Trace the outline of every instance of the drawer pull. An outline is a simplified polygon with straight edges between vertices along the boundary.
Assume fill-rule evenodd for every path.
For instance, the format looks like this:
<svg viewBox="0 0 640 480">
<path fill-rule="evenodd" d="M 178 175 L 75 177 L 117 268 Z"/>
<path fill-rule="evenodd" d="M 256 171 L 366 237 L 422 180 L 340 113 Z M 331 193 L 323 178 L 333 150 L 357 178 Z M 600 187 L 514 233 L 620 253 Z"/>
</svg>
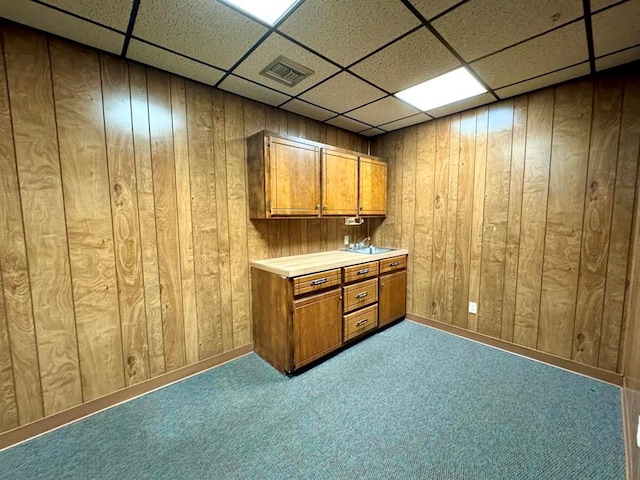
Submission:
<svg viewBox="0 0 640 480">
<path fill-rule="evenodd" d="M 368 292 L 366 291 L 361 293 L 360 293 L 356 295 L 356 298 L 363 298 L 367 296 L 368 294 Z"/>
<path fill-rule="evenodd" d="M 357 275 L 360 275 L 365 274 L 369 272 L 369 268 L 364 268 L 366 269 L 362 269 L 357 271 Z"/>
<path fill-rule="evenodd" d="M 327 282 L 328 281 L 326 277 L 324 278 L 323 278 L 311 281 L 311 285 L 314 285 L 312 286 L 323 284 Z"/>
<path fill-rule="evenodd" d="M 365 319 L 364 319 L 356 323 L 356 327 L 362 326 L 363 325 L 367 323 L 368 322 L 368 318 L 367 318 Z"/>
<path fill-rule="evenodd" d="M 400 265 L 399 264 L 399 262 L 391 262 L 389 265 L 391 267 Z"/>
</svg>

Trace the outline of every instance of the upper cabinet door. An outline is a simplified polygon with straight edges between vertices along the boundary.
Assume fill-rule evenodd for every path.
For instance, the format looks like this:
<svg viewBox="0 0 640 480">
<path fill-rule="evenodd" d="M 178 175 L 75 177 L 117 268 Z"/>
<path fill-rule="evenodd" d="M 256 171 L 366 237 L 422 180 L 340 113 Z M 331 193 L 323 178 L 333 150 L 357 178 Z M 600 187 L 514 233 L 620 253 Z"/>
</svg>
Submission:
<svg viewBox="0 0 640 480">
<path fill-rule="evenodd" d="M 387 212 L 387 163 L 367 157 L 360 157 L 359 207 L 359 215 L 385 216 Z"/>
<path fill-rule="evenodd" d="M 346 153 L 323 149 L 322 154 L 322 216 L 341 215 L 349 215 L 353 216 L 357 215 L 358 209 L 358 156 Z"/>
<path fill-rule="evenodd" d="M 270 216 L 320 216 L 320 149 L 315 146 L 282 138 L 270 137 L 267 142 L 267 147 L 269 164 L 268 191 L 270 190 Z"/>
</svg>

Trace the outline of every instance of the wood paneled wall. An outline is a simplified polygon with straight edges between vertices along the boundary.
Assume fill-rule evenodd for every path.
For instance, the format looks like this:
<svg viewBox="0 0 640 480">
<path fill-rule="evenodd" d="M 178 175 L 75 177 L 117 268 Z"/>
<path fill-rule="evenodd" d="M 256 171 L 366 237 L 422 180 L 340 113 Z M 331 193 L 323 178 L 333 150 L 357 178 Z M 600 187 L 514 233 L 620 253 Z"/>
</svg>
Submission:
<svg viewBox="0 0 640 480">
<path fill-rule="evenodd" d="M 623 406 L 625 410 L 623 417 L 625 430 L 625 440 L 627 444 L 627 451 L 628 479 L 640 480 L 640 450 L 637 446 L 636 437 L 640 420 L 640 198 L 636 198 L 632 257 L 630 271 L 630 285 L 628 295 L 630 300 L 626 305 L 625 313 L 628 327 L 625 351 L 625 360 L 623 370 L 624 375 Z M 628 133 L 636 137 L 636 141 L 640 144 L 640 127 Z M 636 183 L 640 190 L 640 181 Z M 638 156 L 638 150 L 634 153 Z"/>
<path fill-rule="evenodd" d="M 601 75 L 541 90 L 378 137 L 372 144 L 372 153 L 389 160 L 389 216 L 373 226 L 375 243 L 409 248 L 408 283 L 408 312 L 614 372 L 621 372 L 624 323 L 623 313 L 637 172 L 640 122 L 640 75 L 636 72 Z M 468 314 L 468 301 L 478 302 L 478 315 Z"/>
<path fill-rule="evenodd" d="M 248 221 L 245 138 L 264 128 L 364 152 L 368 142 L 359 136 L 169 74 L 11 24 L 3 23 L 0 61 L 0 431 L 6 431 L 161 374 L 251 343 L 249 260 L 342 247 L 343 235 L 366 236 L 366 227 L 345 227 L 340 220 Z"/>
</svg>

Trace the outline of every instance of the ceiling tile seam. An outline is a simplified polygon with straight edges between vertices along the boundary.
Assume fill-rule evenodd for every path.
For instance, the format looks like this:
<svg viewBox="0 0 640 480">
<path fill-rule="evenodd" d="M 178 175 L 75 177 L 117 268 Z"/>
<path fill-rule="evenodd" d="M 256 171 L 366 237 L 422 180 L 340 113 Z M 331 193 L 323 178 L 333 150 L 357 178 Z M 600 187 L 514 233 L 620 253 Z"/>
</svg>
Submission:
<svg viewBox="0 0 640 480">
<path fill-rule="evenodd" d="M 364 121 L 361 121 L 343 114 L 339 114 L 325 120 L 324 123 L 329 122 L 327 121 L 333 120 L 340 117 L 344 117 L 350 120 L 352 120 L 362 124 L 366 125 L 370 128 L 364 129 L 367 130 L 371 128 L 378 128 L 376 126 Z"/>
<path fill-rule="evenodd" d="M 108 25 L 103 24 L 93 20 L 74 13 L 63 9 L 54 5 L 49 4 L 44 2 L 40 0 L 31 0 L 32 2 L 46 7 L 71 16 L 77 19 L 85 21 L 92 24 L 106 29 L 119 34 L 125 35 L 126 33 Z"/>
<path fill-rule="evenodd" d="M 247 58 L 285 21 L 303 4 L 305 0 L 300 0 L 291 8 L 273 25 L 265 33 L 235 64 L 231 67 L 215 85 L 217 87 Z M 223 2 L 219 2 L 225 4 Z"/>
<path fill-rule="evenodd" d="M 335 116 L 339 116 L 341 114 L 340 113 L 323 106 L 315 104 L 315 103 L 295 97 L 291 97 L 290 99 L 275 107 L 277 108 L 281 108 L 288 103 L 292 102 L 293 100 L 297 100 L 315 107 L 320 108 L 334 114 L 331 118 L 335 118 Z"/>
<path fill-rule="evenodd" d="M 187 55 L 171 49 L 136 36 L 132 34 L 131 39 L 135 40 L 165 51 L 184 58 L 195 62 L 208 67 L 213 68 L 222 72 L 227 72 L 224 69 Z"/>
<path fill-rule="evenodd" d="M 345 71 L 341 69 L 319 82 L 309 87 L 297 94 L 293 96 L 290 100 L 295 99 L 299 99 L 305 101 L 307 101 L 300 98 L 303 95 L 314 88 L 315 88 L 323 84 L 332 79 L 338 75 L 344 72 Z M 321 107 L 328 110 L 333 111 L 333 110 L 328 109 L 325 107 Z M 279 108 L 282 104 L 277 107 Z M 308 102 L 306 103 L 310 103 L 312 102 Z"/>
<path fill-rule="evenodd" d="M 591 16 L 590 0 L 583 0 L 585 31 L 586 35 L 590 69 L 592 74 L 595 74 L 596 70 L 595 63 L 595 58 L 592 27 Z"/>
<path fill-rule="evenodd" d="M 269 90 L 282 95 L 289 97 L 284 103 L 286 103 L 292 99 L 293 99 L 293 96 L 289 94 L 283 92 L 272 87 L 265 85 L 262 84 L 251 79 L 247 78 L 235 73 L 231 73 L 226 77 L 234 77 L 239 78 L 246 81 L 258 86 Z"/>
<path fill-rule="evenodd" d="M 133 3 L 129 21 L 121 55 L 121 57 L 126 57 L 126 55 L 130 41 L 137 16 L 138 10 L 139 10 L 140 0 L 133 0 Z"/>
<path fill-rule="evenodd" d="M 461 6 L 468 2 L 470 0 L 463 0 L 448 8 L 434 16 L 430 18 L 429 17 L 429 22 L 432 22 L 442 17 Z"/>
<path fill-rule="evenodd" d="M 620 5 L 626 3 L 631 0 L 622 0 L 615 3 L 611 4 L 599 9 L 599 10 L 593 11 L 592 10 L 591 15 L 595 15 Z"/>
<path fill-rule="evenodd" d="M 369 58 L 388 47 L 410 35 L 415 32 L 426 27 L 422 24 L 413 28 L 401 35 L 378 48 L 368 54 L 346 66 L 345 69 L 349 69 L 361 62 Z"/>
<path fill-rule="evenodd" d="M 410 118 L 413 117 L 420 115 L 428 115 L 430 118 L 430 120 L 437 118 L 430 115 L 425 112 L 419 112 L 419 113 L 406 116 L 398 119 L 383 123 L 377 126 L 376 128 L 382 128 L 386 125 Z"/>
<path fill-rule="evenodd" d="M 452 54 L 456 57 L 476 80 L 492 95 L 498 100 L 500 99 L 493 89 L 482 79 L 462 56 L 458 53 L 430 23 L 410 2 L 409 0 L 401 0 L 405 7 L 409 9 L 449 51 Z"/>
<path fill-rule="evenodd" d="M 596 57 L 596 60 L 605 58 L 606 57 L 623 52 L 629 50 L 639 47 L 640 47 L 640 43 L 635 44 L 618 50 L 607 53 Z M 624 65 L 626 64 L 621 64 Z M 615 65 L 618 66 L 620 65 Z"/>
<path fill-rule="evenodd" d="M 550 29 L 527 38 L 512 44 L 469 61 L 468 63 L 474 63 L 485 59 L 494 55 L 498 54 L 515 47 L 560 29 L 581 21 L 584 20 L 584 16 L 581 16 L 562 24 L 554 27 Z"/>
<path fill-rule="evenodd" d="M 406 105 L 415 110 L 418 110 L 418 112 L 408 116 L 417 115 L 423 113 L 427 115 L 433 119 L 434 118 L 425 111 L 420 110 L 404 101 L 402 99 L 398 98 L 393 94 L 386 92 L 387 94 L 386 96 L 379 98 L 373 100 L 344 112 L 342 112 L 342 115 L 345 115 L 354 111 L 372 104 L 383 100 L 387 98 L 392 98 Z M 392 121 L 397 121 L 396 119 Z M 384 123 L 389 123 L 388 121 Z"/>
<path fill-rule="evenodd" d="M 333 60 L 318 52 L 308 46 L 285 33 L 278 30 L 274 33 L 276 33 L 287 40 L 291 42 L 313 54 L 319 57 L 329 63 L 342 70 L 346 69 L 341 65 Z"/>
<path fill-rule="evenodd" d="M 588 59 L 574 64 L 563 67 L 535 76 L 516 82 L 498 87 L 496 90 L 499 90 L 517 85 L 549 75 L 563 71 L 583 64 L 588 63 Z"/>
</svg>

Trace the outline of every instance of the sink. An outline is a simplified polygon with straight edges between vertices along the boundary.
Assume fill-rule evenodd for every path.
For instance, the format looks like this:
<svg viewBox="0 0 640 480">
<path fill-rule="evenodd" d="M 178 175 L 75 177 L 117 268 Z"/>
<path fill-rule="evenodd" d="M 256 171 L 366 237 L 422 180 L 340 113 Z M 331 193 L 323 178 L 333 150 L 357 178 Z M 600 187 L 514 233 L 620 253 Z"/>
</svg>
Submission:
<svg viewBox="0 0 640 480">
<path fill-rule="evenodd" d="M 348 249 L 348 251 L 356 253 L 367 254 L 380 254 L 396 250 L 398 249 L 383 247 L 370 246 L 368 247 L 364 247 L 358 248 Z"/>
</svg>

